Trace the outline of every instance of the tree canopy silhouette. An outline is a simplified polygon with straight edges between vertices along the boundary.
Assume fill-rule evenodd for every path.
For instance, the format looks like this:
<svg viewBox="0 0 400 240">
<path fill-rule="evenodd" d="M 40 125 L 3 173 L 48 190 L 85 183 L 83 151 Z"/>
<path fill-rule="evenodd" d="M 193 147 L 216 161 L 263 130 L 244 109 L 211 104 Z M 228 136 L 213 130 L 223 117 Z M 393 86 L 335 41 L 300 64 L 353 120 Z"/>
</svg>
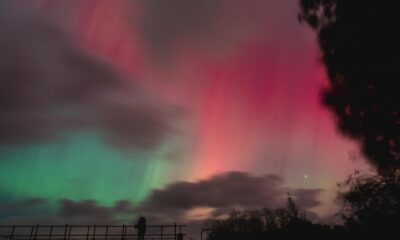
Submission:
<svg viewBox="0 0 400 240">
<path fill-rule="evenodd" d="M 398 232 L 398 228 L 400 219 L 400 170 L 392 174 L 383 176 L 377 175 L 369 175 L 364 173 L 358 172 L 350 176 L 344 183 L 340 184 L 341 190 L 339 193 L 338 198 L 342 204 L 342 208 L 338 215 L 343 219 L 345 225 L 353 234 L 387 233 L 393 233 Z"/>
<path fill-rule="evenodd" d="M 322 60 L 326 67 L 330 83 L 329 87 L 324 91 L 323 100 L 326 105 L 333 110 L 337 118 L 337 125 L 342 133 L 360 142 L 364 154 L 382 176 L 400 167 L 400 140 L 399 133 L 400 117 L 399 113 L 400 95 L 398 89 L 398 85 L 400 73 L 399 51 L 400 37 L 398 25 L 398 10 L 396 1 L 360 1 L 338 0 L 300 0 L 301 11 L 299 18 L 307 23 L 317 32 L 319 45 L 322 52 Z"/>
<path fill-rule="evenodd" d="M 246 240 L 250 239 L 254 240 L 263 239 L 292 239 L 296 238 L 319 239 L 345 239 L 344 228 L 339 226 L 332 227 L 325 225 L 314 223 L 307 219 L 306 215 L 293 200 L 289 194 L 287 201 L 286 207 L 277 209 L 269 209 L 265 208 L 260 210 L 233 211 L 226 219 L 213 219 L 208 222 L 206 226 L 210 231 L 207 240 Z"/>
</svg>

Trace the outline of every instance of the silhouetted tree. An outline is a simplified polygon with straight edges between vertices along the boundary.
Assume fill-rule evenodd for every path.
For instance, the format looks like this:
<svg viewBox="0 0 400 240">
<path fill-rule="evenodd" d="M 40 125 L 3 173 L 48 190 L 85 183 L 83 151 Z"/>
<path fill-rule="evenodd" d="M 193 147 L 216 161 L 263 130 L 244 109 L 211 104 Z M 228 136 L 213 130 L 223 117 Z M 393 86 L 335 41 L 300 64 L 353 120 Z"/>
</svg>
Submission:
<svg viewBox="0 0 400 240">
<path fill-rule="evenodd" d="M 209 237 L 210 240 L 225 240 L 223 239 L 236 240 L 263 239 L 286 239 L 303 236 L 309 239 L 318 239 L 323 236 L 329 236 L 331 229 L 330 227 L 312 223 L 305 218 L 305 216 L 297 205 L 289 195 L 288 197 L 286 207 L 273 210 L 267 209 L 263 209 L 260 211 L 234 211 L 225 219 L 215 219 L 208 222 L 206 227 L 211 230 Z M 328 240 L 332 238 L 324 238 Z"/>
<path fill-rule="evenodd" d="M 286 208 L 288 213 L 291 218 L 295 219 L 300 218 L 300 212 L 299 207 L 293 200 L 289 193 L 288 192 L 287 204 Z"/>
<path fill-rule="evenodd" d="M 400 225 L 400 170 L 384 176 L 378 175 L 369 175 L 364 173 L 358 172 L 352 175 L 343 183 L 339 185 L 341 188 L 338 197 L 343 205 L 339 215 L 344 221 L 346 227 L 353 232 L 359 232 L 368 233 L 397 232 Z"/>
<path fill-rule="evenodd" d="M 398 9 L 396 1 L 362 1 L 340 0 L 300 0 L 301 9 L 300 20 L 306 22 L 317 32 L 319 45 L 322 51 L 322 60 L 326 67 L 330 83 L 329 87 L 324 91 L 324 103 L 332 109 L 337 118 L 338 126 L 342 133 L 361 142 L 363 152 L 381 175 L 391 173 L 400 167 L 400 129 L 400 118 L 399 107 L 400 103 L 399 84 L 400 71 L 399 52 L 400 37 L 398 23 Z"/>
</svg>

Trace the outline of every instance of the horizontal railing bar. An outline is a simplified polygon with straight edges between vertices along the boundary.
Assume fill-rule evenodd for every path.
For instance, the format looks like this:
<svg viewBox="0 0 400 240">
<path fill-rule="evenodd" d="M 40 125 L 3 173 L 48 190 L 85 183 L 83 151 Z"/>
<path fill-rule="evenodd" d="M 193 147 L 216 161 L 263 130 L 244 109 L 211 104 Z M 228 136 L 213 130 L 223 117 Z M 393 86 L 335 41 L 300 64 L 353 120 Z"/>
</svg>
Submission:
<svg viewBox="0 0 400 240">
<path fill-rule="evenodd" d="M 152 237 L 146 238 L 146 237 L 143 239 L 158 239 L 156 240 L 160 239 L 167 240 L 176 239 L 174 238 L 163 238 L 165 237 L 161 238 L 162 237 L 158 238 Z M 17 240 L 28 239 L 30 238 L 17 238 L 3 237 L 6 239 L 13 239 Z M 53 237 L 50 239 L 54 240 L 61 239 L 65 239 L 64 237 L 60 238 L 53 238 Z M 69 238 L 72 239 L 77 240 L 82 239 L 86 239 L 86 237 L 84 238 Z M 121 237 L 117 238 L 106 238 L 109 240 L 117 239 L 121 239 Z M 123 238 L 126 239 L 138 239 L 137 237 L 135 238 Z M 94 239 L 107 239 L 105 238 L 97 238 L 97 237 Z M 36 239 L 40 239 L 42 238 L 38 238 Z M 48 239 L 47 237 L 46 239 Z"/>
<path fill-rule="evenodd" d="M 39 234 L 35 235 L 25 234 L 14 234 L 13 237 L 27 237 L 31 236 L 42 237 L 47 237 L 50 235 L 48 234 Z M 123 234 L 98 234 L 92 235 L 94 234 L 89 234 L 90 237 L 96 236 L 100 237 L 111 236 L 120 236 Z M 175 236 L 175 234 L 147 234 L 144 236 Z M 88 235 L 86 234 L 72 234 L 67 236 L 74 237 L 85 237 Z M 62 234 L 51 234 L 52 238 L 55 237 L 63 237 L 66 235 Z M 127 234 L 123 236 L 137 236 L 137 234 Z M 10 235 L 1 234 L 0 237 L 9 237 Z M 181 234 L 185 235 L 184 233 Z"/>
<path fill-rule="evenodd" d="M 10 227 L 22 228 L 35 227 L 39 226 L 40 228 L 45 227 L 66 227 L 66 225 L 14 225 L 0 225 L 0 228 L 12 228 Z M 148 228 L 165 227 L 186 227 L 186 225 L 180 225 L 176 224 L 178 225 L 149 225 L 145 226 Z M 98 227 L 115 227 L 115 228 L 119 227 L 123 227 L 123 225 L 96 225 L 96 229 Z M 68 227 L 94 227 L 94 225 L 68 225 Z M 125 225 L 125 227 L 133 227 L 136 225 Z"/>
</svg>

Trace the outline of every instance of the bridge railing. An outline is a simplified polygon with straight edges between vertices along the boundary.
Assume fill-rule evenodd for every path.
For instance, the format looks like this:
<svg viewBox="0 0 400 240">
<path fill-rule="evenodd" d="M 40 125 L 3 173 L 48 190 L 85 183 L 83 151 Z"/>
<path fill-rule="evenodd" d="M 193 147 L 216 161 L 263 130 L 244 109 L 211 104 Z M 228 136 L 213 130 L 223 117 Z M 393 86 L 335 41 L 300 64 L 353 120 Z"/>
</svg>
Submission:
<svg viewBox="0 0 400 240">
<path fill-rule="evenodd" d="M 19 240 L 118 240 L 138 240 L 137 229 L 132 225 L 67 225 L 27 225 L 5 226 L 0 226 L 0 239 Z M 175 224 L 169 225 L 146 225 L 147 230 L 144 239 L 147 240 L 182 240 L 185 235 L 182 231 L 186 225 Z"/>
</svg>

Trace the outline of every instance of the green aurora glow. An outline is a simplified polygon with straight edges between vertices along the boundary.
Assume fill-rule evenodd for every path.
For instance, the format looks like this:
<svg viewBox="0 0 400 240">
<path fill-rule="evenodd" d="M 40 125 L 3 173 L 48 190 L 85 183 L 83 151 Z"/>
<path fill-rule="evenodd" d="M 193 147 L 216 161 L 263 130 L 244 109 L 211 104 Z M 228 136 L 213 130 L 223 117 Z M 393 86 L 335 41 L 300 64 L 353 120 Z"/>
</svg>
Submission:
<svg viewBox="0 0 400 240">
<path fill-rule="evenodd" d="M 156 151 L 133 150 L 128 153 L 111 147 L 101 141 L 99 137 L 94 134 L 71 134 L 63 141 L 47 144 L 38 144 L 10 148 L 5 146 L 0 147 L 0 154 L 2 158 L 0 162 L 0 192 L 6 193 L 8 199 L 17 199 L 35 197 L 45 198 L 54 201 L 64 198 L 76 200 L 96 199 L 100 204 L 110 206 L 116 201 L 126 199 L 136 203 L 140 201 L 154 188 L 159 188 L 167 182 L 168 168 L 168 163 L 164 158 L 166 149 L 161 147 Z"/>
</svg>

